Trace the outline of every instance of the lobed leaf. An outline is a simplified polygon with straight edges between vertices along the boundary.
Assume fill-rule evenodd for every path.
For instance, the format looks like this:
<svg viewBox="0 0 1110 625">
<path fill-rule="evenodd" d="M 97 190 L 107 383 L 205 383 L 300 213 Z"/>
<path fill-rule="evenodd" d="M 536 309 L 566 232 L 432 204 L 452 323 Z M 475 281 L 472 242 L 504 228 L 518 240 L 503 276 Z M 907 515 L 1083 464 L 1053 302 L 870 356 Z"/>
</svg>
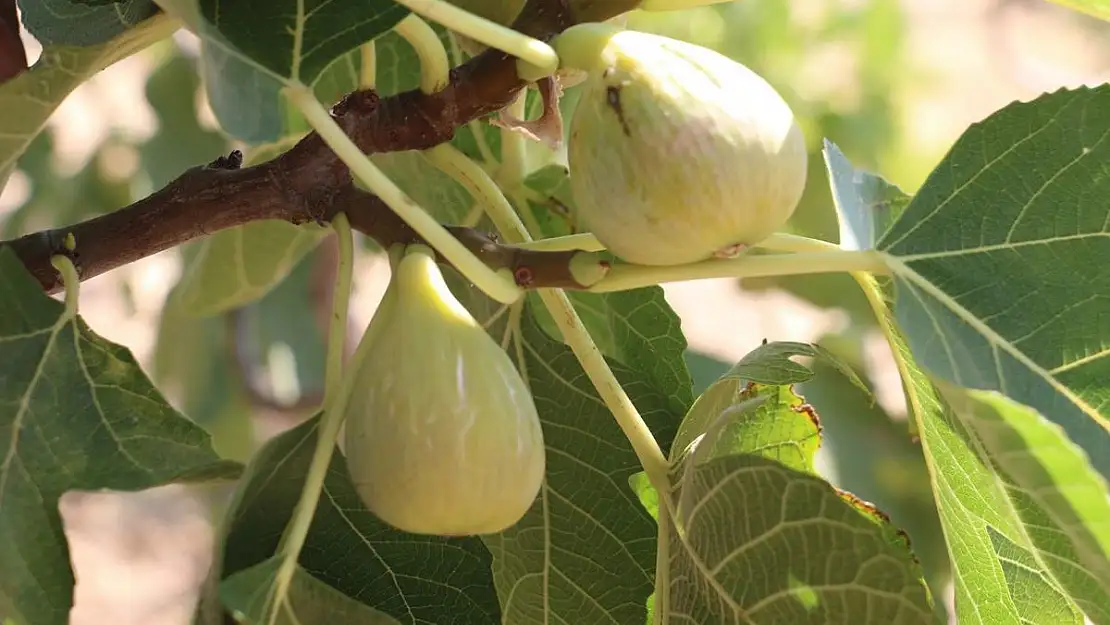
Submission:
<svg viewBox="0 0 1110 625">
<path fill-rule="evenodd" d="M 103 489 L 133 491 L 173 482 L 233 478 L 239 474 L 238 464 L 220 460 L 211 447 L 209 434 L 171 408 L 137 364 L 129 350 L 99 337 L 78 317 L 66 321 L 63 304 L 46 295 L 11 250 L 0 247 L 0 343 L 4 356 L 0 365 L 0 549 L 0 617 L 11 618 L 22 625 L 65 625 L 72 604 L 74 579 L 57 501 L 66 491 Z"/>
<path fill-rule="evenodd" d="M 3 186 L 19 158 L 42 129 L 50 116 L 75 88 L 106 67 L 141 50 L 173 33 L 180 25 L 179 21 L 164 15 L 156 15 L 98 44 L 86 46 L 45 45 L 39 60 L 27 71 L 0 85 L 0 108 L 5 112 L 0 118 L 0 186 Z"/>
<path fill-rule="evenodd" d="M 903 535 L 870 505 L 837 490 L 815 474 L 814 457 L 820 443 L 820 424 L 815 412 L 787 385 L 751 383 L 733 371 L 721 377 L 700 397 L 683 422 L 673 448 L 673 492 L 667 495 L 669 513 L 662 528 L 669 550 L 668 569 L 656 573 L 664 577 L 667 593 L 655 597 L 655 609 L 666 613 L 670 622 L 787 624 L 794 623 L 929 623 L 934 621 L 925 586 Z M 772 365 L 785 362 L 778 348 L 750 353 L 743 369 L 782 380 L 783 372 Z M 785 373 L 789 379 L 810 378 L 808 369 Z"/>
<path fill-rule="evenodd" d="M 962 136 L 879 243 L 894 273 L 896 318 L 917 361 L 934 376 L 967 388 L 999 391 L 1058 422 L 1105 476 L 1110 475 L 1110 351 L 1105 324 L 1110 312 L 1110 202 L 1110 84 L 1092 89 L 1061 90 L 1029 102 L 1009 105 L 971 128 Z"/>
<path fill-rule="evenodd" d="M 1108 623 L 1105 583 L 1105 543 L 1087 537 L 1105 534 L 1104 525 L 1089 525 L 1091 507 L 1107 497 L 1101 476 L 1081 469 L 1085 454 L 1081 441 L 1069 440 L 1053 427 L 1009 406 L 1005 415 L 975 403 L 989 394 L 971 390 L 967 396 L 942 378 L 934 382 L 914 358 L 920 354 L 902 334 L 922 327 L 900 327 L 890 306 L 894 298 L 894 283 L 865 278 L 862 283 L 876 304 L 881 327 L 891 343 L 931 473 L 930 477 L 953 565 L 957 618 L 963 623 L 988 625 L 1028 623 L 1059 624 L 1084 622 L 1081 608 L 1094 623 Z M 1100 496 L 1087 504 L 1084 514 L 1061 507 L 1073 485 L 1089 490 L 1093 484 L 1103 484 Z M 996 222 L 1001 202 L 996 202 L 986 215 L 971 210 L 963 214 L 966 221 Z M 1036 472 L 1030 470 L 1029 456 L 1049 459 L 1049 466 Z M 980 271 L 977 278 L 988 289 L 999 279 L 993 273 Z M 1025 466 L 1023 471 L 1006 470 L 1016 462 Z M 860 210 L 847 204 L 840 211 Z"/>
</svg>

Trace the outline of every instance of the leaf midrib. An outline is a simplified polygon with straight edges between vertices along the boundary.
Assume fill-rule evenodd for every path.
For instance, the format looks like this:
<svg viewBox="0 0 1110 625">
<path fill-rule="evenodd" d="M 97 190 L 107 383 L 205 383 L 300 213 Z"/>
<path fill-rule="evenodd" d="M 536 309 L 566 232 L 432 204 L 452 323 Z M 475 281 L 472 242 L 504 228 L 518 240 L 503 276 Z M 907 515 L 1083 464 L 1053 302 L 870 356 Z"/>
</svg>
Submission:
<svg viewBox="0 0 1110 625">
<path fill-rule="evenodd" d="M 904 263 L 901 258 L 885 252 L 880 252 L 895 275 L 902 277 L 921 289 L 941 303 L 960 319 L 986 338 L 991 345 L 1004 351 L 1026 367 L 1075 405 L 1086 415 L 1101 425 L 1104 430 L 1110 430 L 1110 423 L 1089 404 L 1074 394 L 1069 388 L 1058 382 L 1050 372 L 1032 360 L 1023 352 L 1017 349 L 1007 340 L 956 301 L 950 296 Z"/>
<path fill-rule="evenodd" d="M 42 355 L 37 364 L 34 372 L 21 401 L 12 424 L 11 439 L 4 460 L 0 465 L 0 508 L 3 505 L 11 462 L 17 455 L 22 424 L 30 405 L 30 399 L 43 375 L 45 364 L 61 331 L 70 321 L 66 315 L 60 315 L 49 329 L 50 335 L 41 353 Z"/>
</svg>

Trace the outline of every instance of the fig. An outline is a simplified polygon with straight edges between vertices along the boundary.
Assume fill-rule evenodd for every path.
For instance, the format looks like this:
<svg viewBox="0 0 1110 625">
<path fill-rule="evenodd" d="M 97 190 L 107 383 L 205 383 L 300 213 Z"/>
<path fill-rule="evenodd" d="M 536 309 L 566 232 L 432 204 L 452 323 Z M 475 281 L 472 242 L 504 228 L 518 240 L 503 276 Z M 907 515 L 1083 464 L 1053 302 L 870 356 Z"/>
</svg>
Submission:
<svg viewBox="0 0 1110 625">
<path fill-rule="evenodd" d="M 571 121 L 567 149 L 571 187 L 579 223 L 621 260 L 642 265 L 674 265 L 734 255 L 783 227 L 796 209 L 805 186 L 807 165 L 806 141 L 789 105 L 766 80 L 740 63 L 707 48 L 658 35 L 595 24 L 581 24 L 568 29 L 552 42 L 563 63 L 589 74 Z"/>
<path fill-rule="evenodd" d="M 384 522 L 409 533 L 449 536 L 489 534 L 503 531 L 519 521 L 537 498 L 545 473 L 545 451 L 542 430 L 532 395 L 507 354 L 451 293 L 429 247 L 414 244 L 405 250 L 387 289 L 388 304 L 375 315 L 363 339 L 370 341 L 355 360 L 345 413 L 344 451 L 351 480 L 367 508 Z"/>
</svg>

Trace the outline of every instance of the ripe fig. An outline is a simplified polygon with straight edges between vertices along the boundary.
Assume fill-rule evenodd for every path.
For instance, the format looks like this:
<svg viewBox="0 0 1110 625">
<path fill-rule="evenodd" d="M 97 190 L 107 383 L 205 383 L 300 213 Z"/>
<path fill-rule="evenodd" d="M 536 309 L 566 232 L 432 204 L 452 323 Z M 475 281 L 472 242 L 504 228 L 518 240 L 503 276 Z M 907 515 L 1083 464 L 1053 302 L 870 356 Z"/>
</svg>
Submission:
<svg viewBox="0 0 1110 625">
<path fill-rule="evenodd" d="M 376 315 L 364 339 L 371 341 L 356 361 L 345 418 L 344 448 L 350 477 L 368 509 L 388 524 L 411 533 L 454 536 L 498 533 L 520 521 L 538 495 L 545 472 L 545 451 L 540 421 L 530 392 L 508 356 L 449 290 L 429 248 L 418 244 L 408 248 L 396 267 L 386 298 L 392 298 L 381 319 Z"/>
<path fill-rule="evenodd" d="M 564 64 L 589 73 L 572 119 L 567 147 L 571 186 L 580 223 L 614 254 L 628 262 L 647 265 L 673 265 L 733 255 L 767 237 L 786 223 L 800 200 L 806 180 L 807 152 L 804 137 L 789 106 L 770 84 L 747 67 L 707 48 L 653 34 L 617 29 L 609 25 L 585 24 L 568 28 L 553 44 Z"/>
</svg>

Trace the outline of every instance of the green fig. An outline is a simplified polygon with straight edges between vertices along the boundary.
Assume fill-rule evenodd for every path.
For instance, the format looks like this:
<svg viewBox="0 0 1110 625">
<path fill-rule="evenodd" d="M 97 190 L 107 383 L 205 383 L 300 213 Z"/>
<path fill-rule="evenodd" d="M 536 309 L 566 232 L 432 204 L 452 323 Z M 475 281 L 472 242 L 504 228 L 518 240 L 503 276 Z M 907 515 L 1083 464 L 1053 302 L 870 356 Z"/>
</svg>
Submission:
<svg viewBox="0 0 1110 625">
<path fill-rule="evenodd" d="M 409 533 L 449 536 L 493 534 L 511 527 L 523 517 L 539 493 L 545 470 L 545 450 L 541 427 L 533 397 L 507 354 L 451 293 L 429 247 L 410 246 L 398 263 L 380 312 L 372 320 L 351 373 L 350 393 L 345 412 L 344 450 L 352 483 L 369 510 L 386 523 Z"/>
<path fill-rule="evenodd" d="M 807 152 L 804 136 L 788 104 L 767 81 L 743 65 L 709 49 L 662 36 L 587 23 L 566 29 L 553 43 L 564 64 L 589 73 L 571 121 L 567 150 L 572 192 L 580 224 L 623 261 L 646 265 L 673 265 L 732 256 L 783 227 L 799 203 L 806 182 Z"/>
</svg>

